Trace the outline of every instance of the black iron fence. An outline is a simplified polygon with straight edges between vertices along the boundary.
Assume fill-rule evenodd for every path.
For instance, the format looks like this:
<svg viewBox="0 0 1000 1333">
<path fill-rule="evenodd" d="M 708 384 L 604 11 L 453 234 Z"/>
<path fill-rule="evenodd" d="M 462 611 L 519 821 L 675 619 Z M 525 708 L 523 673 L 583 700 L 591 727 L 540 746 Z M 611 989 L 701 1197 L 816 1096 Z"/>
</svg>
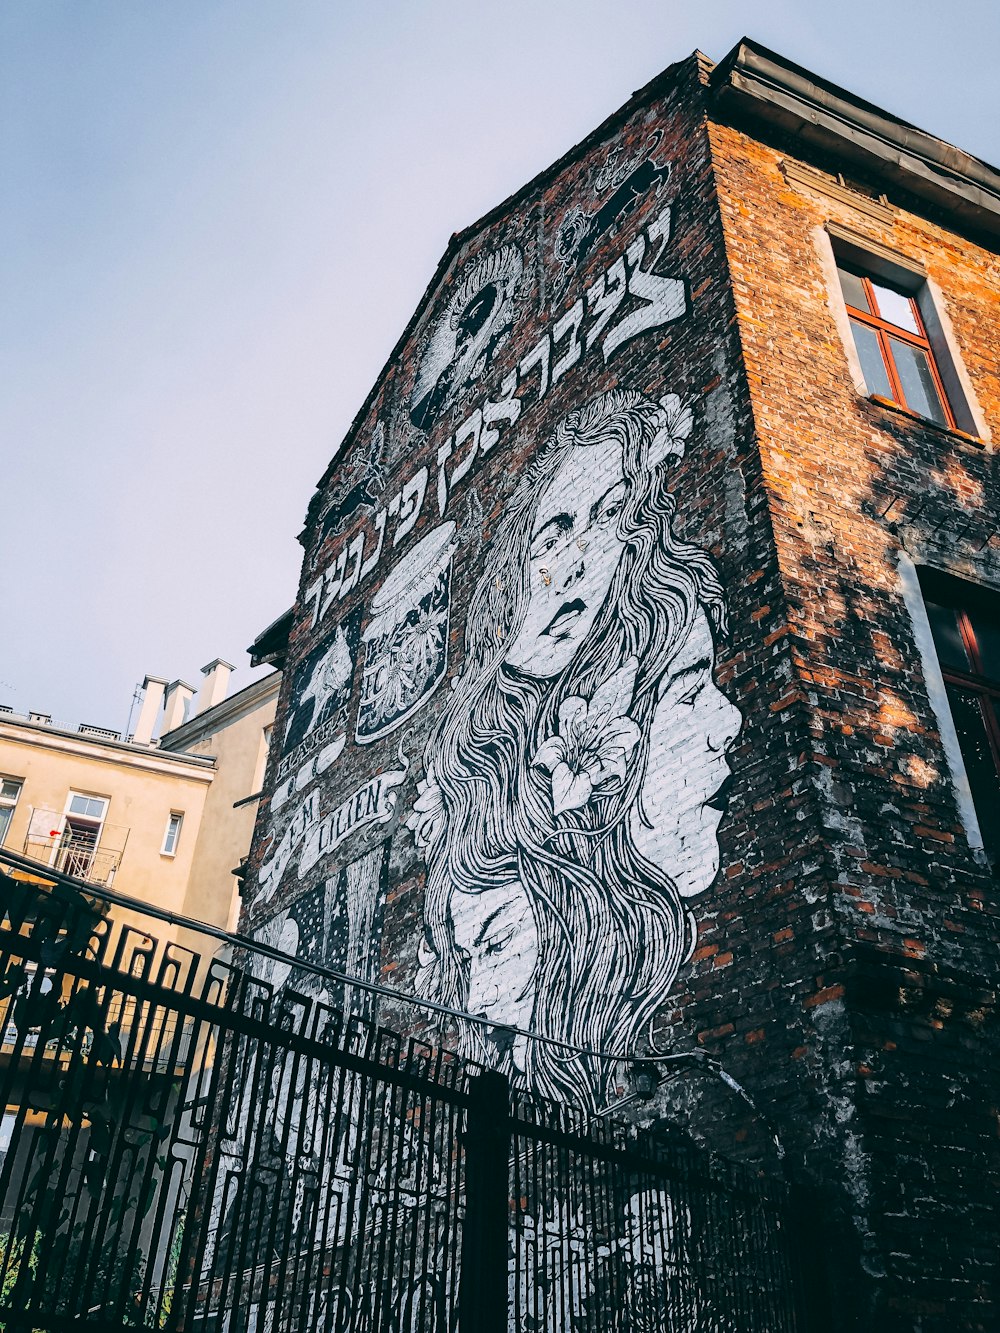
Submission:
<svg viewBox="0 0 1000 1333">
<path fill-rule="evenodd" d="M 327 1003 L 320 980 L 310 987 L 273 952 L 244 947 L 212 953 L 154 937 L 136 914 L 116 913 L 63 880 L 31 883 L 4 874 L 0 881 L 0 1092 L 4 1114 L 0 1164 L 0 1330 L 58 1330 L 72 1328 L 364 1333 L 609 1333 L 789 1333 L 809 1327 L 791 1200 L 786 1186 L 709 1158 L 676 1134 L 647 1134 L 533 1100 L 493 1073 Z"/>
</svg>

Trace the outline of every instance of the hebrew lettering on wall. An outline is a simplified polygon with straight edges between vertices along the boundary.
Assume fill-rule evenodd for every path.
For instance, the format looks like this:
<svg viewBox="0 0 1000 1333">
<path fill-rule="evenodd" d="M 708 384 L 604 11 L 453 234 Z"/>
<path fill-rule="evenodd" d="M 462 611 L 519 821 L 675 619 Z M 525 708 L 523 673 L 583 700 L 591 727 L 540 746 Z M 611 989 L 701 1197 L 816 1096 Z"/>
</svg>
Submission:
<svg viewBox="0 0 1000 1333">
<path fill-rule="evenodd" d="M 595 175 L 594 187 L 597 198 L 588 210 L 576 204 L 568 211 L 556 233 L 553 250 L 563 272 L 558 275 L 556 284 L 561 294 L 575 270 L 602 237 L 631 213 L 649 192 L 657 193 L 669 178 L 670 164 L 658 165 L 654 159 L 663 134 L 655 132 L 639 153 L 625 154 L 621 148 L 614 148 Z"/>
<path fill-rule="evenodd" d="M 312 511 L 283 713 L 285 729 L 247 892 L 251 925 L 288 912 L 318 885 L 337 884 L 336 901 L 352 901 L 355 867 L 384 854 L 388 899 L 357 898 L 353 936 L 324 917 L 322 955 L 454 1010 L 461 1049 L 542 1094 L 598 1109 L 612 1099 L 614 1067 L 600 1056 L 646 1050 L 651 1025 L 694 947 L 697 910 L 720 873 L 719 831 L 731 784 L 730 754 L 743 718 L 715 679 L 727 619 L 714 508 L 724 497 L 692 479 L 726 440 L 726 401 L 715 336 L 702 314 L 707 298 L 693 198 L 700 177 L 672 152 L 667 131 L 647 117 L 585 152 L 544 198 L 533 195 L 461 242 L 379 383 Z"/>
</svg>

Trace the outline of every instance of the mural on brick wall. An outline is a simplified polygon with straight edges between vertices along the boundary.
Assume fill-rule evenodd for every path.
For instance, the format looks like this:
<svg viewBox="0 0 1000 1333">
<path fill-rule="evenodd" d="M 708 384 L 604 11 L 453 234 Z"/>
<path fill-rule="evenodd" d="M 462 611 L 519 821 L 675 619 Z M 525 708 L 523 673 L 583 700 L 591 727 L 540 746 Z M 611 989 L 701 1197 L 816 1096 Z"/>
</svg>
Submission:
<svg viewBox="0 0 1000 1333">
<path fill-rule="evenodd" d="M 613 1067 L 590 1052 L 637 1053 L 695 941 L 694 901 L 711 887 L 721 867 L 718 835 L 730 784 L 729 752 L 741 727 L 741 713 L 715 684 L 716 653 L 726 621 L 722 583 L 690 514 L 679 509 L 683 471 L 705 443 L 714 367 L 687 365 L 693 299 L 682 253 L 673 245 L 680 173 L 666 159 L 663 130 L 646 127 L 593 155 L 556 207 L 497 226 L 453 268 L 400 352 L 391 385 L 378 388 L 311 518 L 280 757 L 248 901 L 250 923 L 273 920 L 316 884 L 382 848 L 392 886 L 381 965 L 394 967 L 393 983 L 466 1014 L 457 1024 L 461 1050 L 547 1095 L 593 1108 L 608 1103 Z M 329 965 L 344 967 L 347 953 L 320 946 Z"/>
<path fill-rule="evenodd" d="M 577 268 L 603 236 L 620 224 L 649 192 L 656 194 L 669 178 L 670 164 L 658 164 L 655 159 L 663 131 L 655 131 L 643 149 L 636 154 L 625 154 L 622 149 L 613 149 L 596 174 L 593 187 L 599 199 L 589 210 L 576 205 L 570 208 L 556 232 L 554 254 L 561 268 L 556 280 L 557 291 L 561 295 Z"/>
<path fill-rule="evenodd" d="M 426 748 L 418 799 L 407 821 L 427 862 L 421 984 L 434 998 L 502 1025 L 526 1028 L 595 1051 L 630 1051 L 692 948 L 693 922 L 684 900 L 707 889 L 718 871 L 717 832 L 730 773 L 726 753 L 740 727 L 740 715 L 713 683 L 714 635 L 723 624 L 723 589 L 706 554 L 675 537 L 664 465 L 684 452 L 693 416 L 674 394 L 659 402 L 631 390 L 607 392 L 564 417 L 525 473 L 502 515 L 469 606 L 463 667 Z M 506 1064 L 547 1095 L 589 1103 L 605 1078 L 601 1064 L 516 1035 L 503 1054 Z M 481 1027 L 466 1023 L 463 1036 L 469 1052 L 486 1059 Z"/>
<path fill-rule="evenodd" d="M 426 701 L 444 677 L 447 663 L 451 558 L 455 550 L 455 523 L 449 522 L 436 528 L 418 543 L 385 579 L 371 603 L 371 620 L 364 634 L 366 653 L 355 739 L 360 743 L 370 743 L 398 728 Z"/>
<path fill-rule="evenodd" d="M 443 409 L 452 403 L 458 394 L 473 385 L 489 367 L 499 346 L 508 338 L 513 328 L 515 296 L 523 273 L 523 258 L 515 246 L 505 246 L 473 263 L 457 286 L 444 311 L 432 327 L 423 355 L 410 403 L 410 420 L 420 430 L 430 429 Z"/>
</svg>

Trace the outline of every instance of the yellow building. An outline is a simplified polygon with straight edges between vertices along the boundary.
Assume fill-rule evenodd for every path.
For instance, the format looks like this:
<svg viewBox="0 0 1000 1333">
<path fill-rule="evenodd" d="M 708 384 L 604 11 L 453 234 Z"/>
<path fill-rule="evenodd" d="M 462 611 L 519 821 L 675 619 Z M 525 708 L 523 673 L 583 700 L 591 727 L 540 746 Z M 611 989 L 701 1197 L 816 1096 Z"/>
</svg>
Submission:
<svg viewBox="0 0 1000 1333">
<path fill-rule="evenodd" d="M 0 847 L 100 887 L 106 887 L 155 906 L 222 927 L 233 925 L 238 915 L 238 881 L 233 874 L 249 849 L 281 674 L 271 673 L 226 698 L 231 667 L 218 659 L 203 670 L 205 678 L 199 694 L 183 682 L 147 677 L 138 721 L 131 737 L 85 724 L 74 732 L 53 724 L 48 715 L 0 709 Z M 152 739 L 159 722 L 160 738 Z"/>
<path fill-rule="evenodd" d="M 276 671 L 191 718 L 161 738 L 158 754 L 164 759 L 172 757 L 192 763 L 211 762 L 213 775 L 206 791 L 189 872 L 183 913 L 199 920 L 236 928 L 240 908 L 233 874 L 249 851 L 267 758 L 268 746 L 281 676 Z"/>
</svg>

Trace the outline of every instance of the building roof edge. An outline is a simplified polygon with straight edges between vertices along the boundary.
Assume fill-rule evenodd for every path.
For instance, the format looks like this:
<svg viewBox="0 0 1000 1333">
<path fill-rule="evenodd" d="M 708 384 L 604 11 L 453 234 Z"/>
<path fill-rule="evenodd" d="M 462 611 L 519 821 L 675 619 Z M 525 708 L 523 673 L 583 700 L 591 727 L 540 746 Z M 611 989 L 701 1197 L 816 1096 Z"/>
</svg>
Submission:
<svg viewBox="0 0 1000 1333">
<path fill-rule="evenodd" d="M 1000 240 L 1000 171 L 993 166 L 825 80 L 746 37 L 715 67 L 709 81 L 717 105 L 792 132 L 806 143 L 861 166 L 945 211 L 980 235 Z"/>
<path fill-rule="evenodd" d="M 207 777 L 209 781 L 216 763 L 212 757 L 192 755 L 160 748 L 157 744 L 146 746 L 127 741 L 117 741 L 72 731 L 46 724 L 33 723 L 21 717 L 0 716 L 0 739 L 17 744 L 46 744 L 52 749 L 63 751 L 102 762 L 123 763 L 129 762 L 140 768 L 158 768 L 186 766 L 194 770 L 208 770 Z"/>
<path fill-rule="evenodd" d="M 261 677 L 202 713 L 194 716 L 161 737 L 158 749 L 158 753 L 184 753 L 186 747 L 220 730 L 225 726 L 254 710 L 271 694 L 277 694 L 281 679 L 281 670 L 274 670 Z"/>
<path fill-rule="evenodd" d="M 474 221 L 452 234 L 423 294 L 385 361 L 374 383 L 337 446 L 331 459 L 317 483 L 307 509 L 305 525 L 298 538 L 300 545 L 304 543 L 322 493 L 353 444 L 354 440 L 382 386 L 387 383 L 399 356 L 454 260 L 465 246 L 494 222 L 541 188 L 640 108 L 667 94 L 682 76 L 684 70 L 690 66 L 696 71 L 700 83 L 704 82 L 703 56 L 697 51 L 668 66 L 631 95 L 626 101 L 570 148 Z"/>
</svg>

